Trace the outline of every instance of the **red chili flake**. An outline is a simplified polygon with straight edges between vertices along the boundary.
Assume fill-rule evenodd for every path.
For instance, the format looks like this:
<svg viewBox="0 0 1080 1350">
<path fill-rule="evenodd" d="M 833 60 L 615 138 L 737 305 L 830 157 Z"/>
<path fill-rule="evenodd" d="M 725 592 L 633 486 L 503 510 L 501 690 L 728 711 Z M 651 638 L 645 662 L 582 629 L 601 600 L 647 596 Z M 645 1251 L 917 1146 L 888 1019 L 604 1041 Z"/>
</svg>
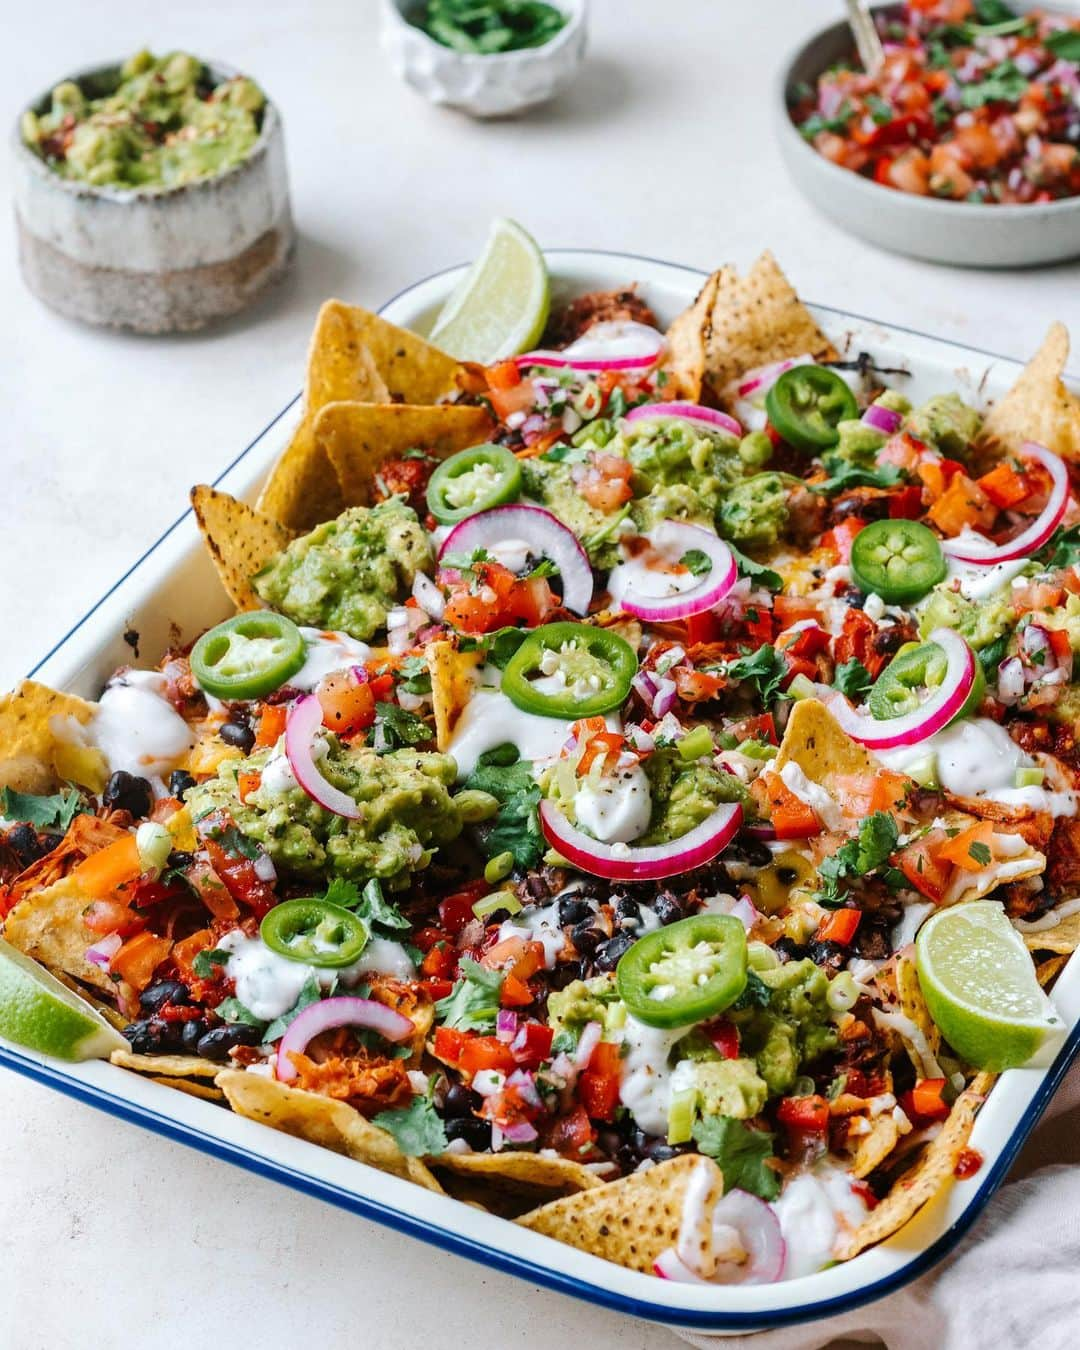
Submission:
<svg viewBox="0 0 1080 1350">
<path fill-rule="evenodd" d="M 958 1179 L 966 1179 L 976 1174 L 983 1165 L 984 1159 L 980 1151 L 969 1148 L 963 1148 L 960 1153 L 954 1167 L 954 1176 Z"/>
</svg>

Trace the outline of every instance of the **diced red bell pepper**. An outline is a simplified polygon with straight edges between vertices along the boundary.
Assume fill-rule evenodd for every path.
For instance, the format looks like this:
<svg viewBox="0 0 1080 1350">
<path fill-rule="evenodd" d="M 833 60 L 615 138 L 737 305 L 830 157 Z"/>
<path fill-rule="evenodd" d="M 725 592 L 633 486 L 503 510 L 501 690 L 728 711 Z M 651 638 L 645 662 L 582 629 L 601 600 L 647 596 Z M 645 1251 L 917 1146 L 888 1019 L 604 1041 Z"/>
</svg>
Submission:
<svg viewBox="0 0 1080 1350">
<path fill-rule="evenodd" d="M 778 839 L 783 840 L 809 838 L 822 832 L 822 825 L 813 808 L 796 796 L 784 783 L 778 774 L 768 773 L 762 777 L 769 809 L 770 819 Z"/>
<path fill-rule="evenodd" d="M 452 1066 L 458 1065 L 467 1042 L 470 1038 L 468 1034 L 459 1030 L 443 1026 L 438 1026 L 435 1031 L 433 1043 L 433 1054 L 442 1062 Z"/>
<path fill-rule="evenodd" d="M 253 860 L 242 855 L 229 855 L 214 839 L 207 839 L 205 844 L 211 866 L 233 899 L 248 906 L 256 917 L 261 919 L 277 901 L 271 885 L 259 878 Z"/>
<path fill-rule="evenodd" d="M 496 389 L 512 389 L 521 383 L 521 375 L 516 360 L 508 359 L 496 363 L 486 369 L 486 375 L 489 387 Z"/>
<path fill-rule="evenodd" d="M 554 1034 L 553 1028 L 536 1021 L 526 1021 L 519 1028 L 511 1044 L 511 1050 L 515 1060 L 520 1066 L 530 1069 L 538 1068 L 542 1063 L 550 1058 Z"/>
<path fill-rule="evenodd" d="M 950 1105 L 946 1098 L 947 1082 L 946 1078 L 922 1079 L 914 1087 L 900 1096 L 900 1106 L 915 1124 L 947 1118 L 950 1111 Z"/>
<path fill-rule="evenodd" d="M 894 519 L 907 519 L 912 520 L 920 518 L 923 510 L 922 501 L 922 488 L 918 485 L 909 485 L 901 488 L 889 498 L 889 518 Z"/>
<path fill-rule="evenodd" d="M 137 991 L 143 990 L 150 982 L 156 968 L 168 957 L 173 945 L 171 939 L 155 937 L 150 932 L 142 932 L 126 940 L 110 961 L 110 972 L 119 976 Z"/>
<path fill-rule="evenodd" d="M 588 1066 L 579 1079 L 578 1088 L 579 1099 L 591 1119 L 607 1121 L 612 1120 L 619 1101 L 620 1067 L 620 1055 L 618 1046 L 608 1042 L 600 1042 L 592 1054 Z"/>
<path fill-rule="evenodd" d="M 712 1045 L 724 1059 L 733 1059 L 738 1057 L 740 1046 L 739 1034 L 736 1025 L 725 1019 L 721 1019 L 705 1025 L 702 1029 Z"/>
<path fill-rule="evenodd" d="M 287 707 L 283 705 L 276 705 L 264 704 L 261 709 L 255 740 L 255 748 L 266 748 L 274 745 L 284 733 L 287 715 Z"/>
<path fill-rule="evenodd" d="M 1003 460 L 976 481 L 985 495 L 1001 510 L 1007 510 L 1017 505 L 1031 495 L 1032 483 L 1028 476 L 1014 468 L 1008 460 Z"/>
<path fill-rule="evenodd" d="M 421 963 L 421 972 L 426 978 L 451 979 L 455 973 L 458 963 L 458 953 L 455 948 L 448 944 L 436 944 L 426 953 Z"/>
<path fill-rule="evenodd" d="M 777 1108 L 777 1120 L 787 1128 L 807 1133 L 823 1133 L 827 1130 L 829 1122 L 829 1104 L 823 1096 L 816 1094 L 802 1097 L 786 1097 L 781 1099 Z"/>
<path fill-rule="evenodd" d="M 493 1036 L 469 1036 L 462 1048 L 457 1062 L 462 1073 L 470 1077 L 483 1070 L 494 1070 L 505 1073 L 512 1072 L 516 1065 L 513 1054 L 508 1045 Z"/>
<path fill-rule="evenodd" d="M 490 888 L 482 879 L 471 883 L 445 897 L 439 902 L 438 911 L 440 927 L 448 934 L 456 937 L 474 918 L 473 905 L 487 894 Z"/>
<path fill-rule="evenodd" d="M 830 914 L 821 924 L 815 934 L 815 940 L 822 942 L 831 942 L 843 945 L 850 943 L 861 923 L 862 912 L 852 908 L 841 908 Z"/>
<path fill-rule="evenodd" d="M 527 982 L 510 972 L 504 978 L 500 992 L 500 1006 L 507 1008 L 515 1008 L 526 1007 L 534 1001 L 534 995 Z"/>
<path fill-rule="evenodd" d="M 451 979 L 437 978 L 426 978 L 420 982 L 432 1002 L 437 1002 L 449 996 L 453 992 L 454 983 Z"/>
<path fill-rule="evenodd" d="M 866 522 L 857 517 L 847 517 L 823 535 L 821 541 L 823 546 L 835 552 L 842 563 L 849 563 L 853 541 L 859 532 L 866 526 Z"/>
</svg>

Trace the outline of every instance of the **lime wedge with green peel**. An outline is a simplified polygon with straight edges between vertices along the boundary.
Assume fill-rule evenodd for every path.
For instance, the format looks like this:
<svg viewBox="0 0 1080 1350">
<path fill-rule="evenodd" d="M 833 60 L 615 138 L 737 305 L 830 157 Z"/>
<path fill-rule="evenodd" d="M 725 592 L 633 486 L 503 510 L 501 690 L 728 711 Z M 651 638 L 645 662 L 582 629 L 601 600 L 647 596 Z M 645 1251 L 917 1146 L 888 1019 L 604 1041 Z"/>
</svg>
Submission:
<svg viewBox="0 0 1080 1350">
<path fill-rule="evenodd" d="M 917 969 L 922 990 L 931 1016 L 947 1041 L 962 1059 L 976 1068 L 996 1071 L 1028 1063 L 1038 1052 L 1053 1044 L 1065 1030 L 1062 1020 L 1039 985 L 1030 954 L 999 903 L 991 900 L 960 904 L 937 913 L 922 926 L 916 941 Z"/>
<path fill-rule="evenodd" d="M 486 364 L 529 350 L 539 341 L 547 321 L 550 305 L 550 286 L 545 260 L 536 242 L 519 224 L 506 218 L 495 220 L 483 252 L 470 268 L 440 313 L 430 335 L 430 342 L 456 358 Z"/>
<path fill-rule="evenodd" d="M 77 996 L 46 970 L 0 938 L 0 1035 L 21 1046 L 62 1059 L 73 1061 L 107 1057 L 114 1049 L 128 1048 L 128 1043 L 94 1008 Z"/>
</svg>

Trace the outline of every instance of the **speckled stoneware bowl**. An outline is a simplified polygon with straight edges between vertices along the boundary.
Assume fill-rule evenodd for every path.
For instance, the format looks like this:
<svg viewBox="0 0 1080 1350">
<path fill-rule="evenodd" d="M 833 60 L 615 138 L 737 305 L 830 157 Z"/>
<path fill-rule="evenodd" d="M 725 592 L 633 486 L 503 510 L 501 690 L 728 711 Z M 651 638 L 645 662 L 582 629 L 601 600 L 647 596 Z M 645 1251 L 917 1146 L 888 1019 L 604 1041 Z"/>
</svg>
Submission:
<svg viewBox="0 0 1080 1350">
<path fill-rule="evenodd" d="M 834 223 L 880 247 L 927 260 L 961 266 L 1000 268 L 1051 264 L 1080 256 L 1080 198 L 1028 205 L 983 205 L 924 197 L 888 188 L 828 161 L 807 142 L 791 121 L 787 105 L 791 90 L 800 83 L 812 84 L 826 68 L 850 54 L 853 44 L 847 22 L 838 22 L 807 41 L 781 72 L 776 85 L 774 112 L 780 149 L 789 172 L 805 197 Z M 1021 11 L 1032 8 L 1029 2 L 1012 6 Z"/>
<path fill-rule="evenodd" d="M 382 0 L 381 44 L 398 76 L 433 103 L 455 108 L 479 119 L 509 116 L 549 100 L 570 83 L 583 59 L 586 43 L 587 0 L 551 0 L 568 17 L 565 25 L 549 42 L 539 47 L 487 55 L 461 54 L 437 42 L 408 20 L 423 9 L 423 0 Z"/>
<path fill-rule="evenodd" d="M 284 273 L 294 250 L 295 236 L 290 209 L 282 124 L 274 104 L 266 102 L 259 139 L 242 162 L 214 176 L 173 188 L 127 189 L 89 185 L 60 177 L 23 143 L 17 120 L 13 138 L 13 190 L 21 269 L 28 287 L 49 306 L 71 318 L 153 334 L 193 330 L 240 312 Z M 118 75 L 115 65 L 70 76 L 77 84 L 98 83 Z M 215 84 L 238 73 L 215 61 L 206 65 Z M 48 92 L 29 106 L 43 111 L 51 97 Z"/>
</svg>

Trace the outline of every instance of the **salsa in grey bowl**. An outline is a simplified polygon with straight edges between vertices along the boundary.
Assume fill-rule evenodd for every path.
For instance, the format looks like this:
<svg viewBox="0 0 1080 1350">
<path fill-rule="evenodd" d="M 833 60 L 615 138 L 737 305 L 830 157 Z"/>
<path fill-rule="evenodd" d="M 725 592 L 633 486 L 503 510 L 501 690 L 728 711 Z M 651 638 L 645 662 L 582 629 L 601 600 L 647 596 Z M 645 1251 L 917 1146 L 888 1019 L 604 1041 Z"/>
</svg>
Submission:
<svg viewBox="0 0 1080 1350">
<path fill-rule="evenodd" d="M 13 192 L 21 272 L 29 288 L 51 308 L 80 321 L 152 334 L 194 330 L 242 311 L 286 272 L 295 248 L 281 117 L 269 99 L 262 109 L 258 139 L 239 162 L 217 173 L 176 186 L 153 187 L 100 186 L 61 176 L 24 142 L 19 117 L 12 136 Z M 119 79 L 119 65 L 89 69 L 69 78 L 85 90 L 98 91 Z M 221 62 L 206 62 L 207 76 L 216 84 L 238 74 Z M 48 107 L 51 89 L 28 105 L 36 113 Z"/>
<path fill-rule="evenodd" d="M 814 207 L 840 227 L 884 249 L 935 262 L 971 267 L 1012 268 L 1056 263 L 1080 256 L 1080 197 L 1032 205 L 987 205 L 923 197 L 886 187 L 827 160 L 805 140 L 789 116 L 790 93 L 801 83 L 813 84 L 828 67 L 851 53 L 853 42 L 847 22 L 838 22 L 806 41 L 782 69 L 775 88 L 774 113 L 780 151 L 795 184 Z"/>
</svg>

